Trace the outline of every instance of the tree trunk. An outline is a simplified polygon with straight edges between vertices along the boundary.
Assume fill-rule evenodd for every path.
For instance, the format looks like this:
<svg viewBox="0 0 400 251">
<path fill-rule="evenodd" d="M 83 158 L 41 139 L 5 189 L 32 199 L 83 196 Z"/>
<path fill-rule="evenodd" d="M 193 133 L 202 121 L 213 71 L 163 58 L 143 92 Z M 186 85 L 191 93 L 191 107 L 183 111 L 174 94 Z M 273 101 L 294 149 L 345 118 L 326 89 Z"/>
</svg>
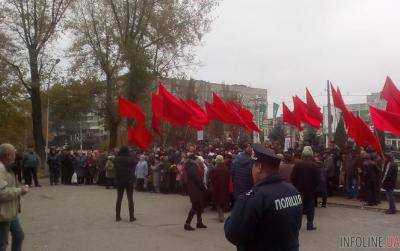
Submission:
<svg viewBox="0 0 400 251">
<path fill-rule="evenodd" d="M 37 86 L 32 86 L 31 93 L 32 118 L 33 126 L 33 135 L 35 152 L 38 154 L 41 160 L 41 167 L 44 168 L 45 158 L 45 149 L 43 133 L 42 118 L 42 110 L 41 103 L 40 88 L 36 87 Z"/>
<path fill-rule="evenodd" d="M 106 103 L 107 119 L 109 134 L 109 144 L 108 148 L 110 152 L 111 151 L 116 147 L 117 143 L 118 133 L 119 119 L 117 113 L 116 108 L 113 101 L 113 83 L 111 74 L 106 74 L 106 82 L 107 86 L 106 91 Z"/>
<path fill-rule="evenodd" d="M 37 53 L 31 51 L 29 55 L 30 57 L 30 61 L 31 85 L 30 95 L 32 110 L 33 133 L 34 144 L 35 152 L 39 155 L 42 169 L 45 167 L 46 159 L 44 139 L 43 135 L 42 114 L 42 106 L 40 88 L 40 79 L 38 67 L 38 60 Z"/>
<path fill-rule="evenodd" d="M 113 123 L 109 125 L 109 148 L 108 146 L 109 151 L 112 151 L 117 146 L 118 132 L 118 123 Z"/>
</svg>

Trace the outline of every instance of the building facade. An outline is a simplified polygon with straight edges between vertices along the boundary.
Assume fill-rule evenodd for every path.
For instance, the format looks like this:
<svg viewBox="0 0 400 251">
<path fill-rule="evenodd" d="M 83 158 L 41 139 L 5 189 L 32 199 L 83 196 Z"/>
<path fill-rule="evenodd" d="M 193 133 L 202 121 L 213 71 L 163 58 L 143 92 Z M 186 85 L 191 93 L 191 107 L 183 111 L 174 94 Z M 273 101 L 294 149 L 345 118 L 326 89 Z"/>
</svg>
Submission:
<svg viewBox="0 0 400 251">
<path fill-rule="evenodd" d="M 212 102 L 213 93 L 217 93 L 226 100 L 234 100 L 240 102 L 254 114 L 254 119 L 256 123 L 260 128 L 265 130 L 267 126 L 268 110 L 268 92 L 266 89 L 250 87 L 242 84 L 220 84 L 208 82 L 200 80 L 188 80 L 170 79 L 165 81 L 166 86 L 171 92 L 184 99 L 193 99 L 203 106 L 205 102 Z"/>
</svg>

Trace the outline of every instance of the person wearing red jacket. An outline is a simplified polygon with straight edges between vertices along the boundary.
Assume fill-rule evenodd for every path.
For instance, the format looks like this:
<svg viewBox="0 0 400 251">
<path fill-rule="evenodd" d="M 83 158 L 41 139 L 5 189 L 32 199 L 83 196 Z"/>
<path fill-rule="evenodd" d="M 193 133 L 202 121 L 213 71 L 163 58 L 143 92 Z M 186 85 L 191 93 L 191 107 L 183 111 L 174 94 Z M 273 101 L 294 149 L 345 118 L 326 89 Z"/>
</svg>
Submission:
<svg viewBox="0 0 400 251">
<path fill-rule="evenodd" d="M 211 177 L 212 197 L 218 212 L 219 220 L 221 223 L 224 222 L 224 211 L 228 206 L 230 197 L 229 196 L 229 190 L 230 174 L 228 169 L 225 164 L 223 156 L 217 155 L 215 159 L 215 169 L 211 173 Z"/>
</svg>

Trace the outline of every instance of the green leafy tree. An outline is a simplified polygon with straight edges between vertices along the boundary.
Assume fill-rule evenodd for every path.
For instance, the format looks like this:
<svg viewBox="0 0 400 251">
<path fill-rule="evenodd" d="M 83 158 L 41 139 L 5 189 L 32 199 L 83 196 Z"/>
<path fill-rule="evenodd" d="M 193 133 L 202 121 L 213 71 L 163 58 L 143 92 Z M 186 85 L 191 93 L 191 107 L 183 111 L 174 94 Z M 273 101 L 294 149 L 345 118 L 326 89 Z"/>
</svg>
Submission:
<svg viewBox="0 0 400 251">
<path fill-rule="evenodd" d="M 59 144 L 64 144 L 66 140 L 70 145 L 74 145 L 73 141 L 79 138 L 80 128 L 82 127 L 88 113 L 97 113 L 101 111 L 98 106 L 102 106 L 101 101 L 99 102 L 104 94 L 104 85 L 97 81 L 91 80 L 87 80 L 83 82 L 77 81 L 69 81 L 66 83 L 58 83 L 52 86 L 49 92 L 50 102 L 50 113 L 51 131 L 57 136 L 54 143 Z"/>
<path fill-rule="evenodd" d="M 276 142 L 277 143 L 281 146 L 285 145 L 284 144 L 285 137 L 284 126 L 282 122 L 278 122 L 272 129 L 269 134 L 268 137 L 271 142 L 274 143 Z"/>
<path fill-rule="evenodd" d="M 335 144 L 341 149 L 344 150 L 346 146 L 347 140 L 347 135 L 344 123 L 343 117 L 341 117 L 336 128 L 334 139 Z"/>
<path fill-rule="evenodd" d="M 306 126 L 303 133 L 303 145 L 308 145 L 312 147 L 314 151 L 318 151 L 319 152 L 323 147 L 323 139 L 319 134 L 318 136 L 317 131 L 315 128 L 308 126 Z"/>
<path fill-rule="evenodd" d="M 102 108 L 106 122 L 106 127 L 109 133 L 109 140 L 108 149 L 110 150 L 116 147 L 118 135 L 118 128 L 120 121 L 117 105 L 117 97 L 120 91 L 118 89 L 118 74 L 123 66 L 120 50 L 119 50 L 114 37 L 116 30 L 113 25 L 111 12 L 104 3 L 104 1 L 90 0 L 83 0 L 74 2 L 72 10 L 72 14 L 68 20 L 68 27 L 75 34 L 73 44 L 69 50 L 69 56 L 73 59 L 74 64 L 71 70 L 84 78 L 91 77 L 96 77 L 105 81 L 105 101 Z"/>
<path fill-rule="evenodd" d="M 0 60 L 8 65 L 12 71 L 15 79 L 23 87 L 28 95 L 31 102 L 31 114 L 32 118 L 33 134 L 35 149 L 38 153 L 44 167 L 45 155 L 42 119 L 42 110 L 41 91 L 43 83 L 49 78 L 50 73 L 54 67 L 54 64 L 50 54 L 52 45 L 60 30 L 59 24 L 72 0 L 0 0 L 0 16 L 2 19 L 0 23 L 0 28 L 8 39 L 0 45 Z"/>
<path fill-rule="evenodd" d="M 21 149 L 29 143 L 31 130 L 31 126 L 29 118 L 30 109 L 29 108 L 29 103 L 25 98 L 23 90 L 19 84 L 13 84 L 8 66 L 0 61 L 0 133 L 0 142 L 8 142 L 16 146 Z"/>
</svg>

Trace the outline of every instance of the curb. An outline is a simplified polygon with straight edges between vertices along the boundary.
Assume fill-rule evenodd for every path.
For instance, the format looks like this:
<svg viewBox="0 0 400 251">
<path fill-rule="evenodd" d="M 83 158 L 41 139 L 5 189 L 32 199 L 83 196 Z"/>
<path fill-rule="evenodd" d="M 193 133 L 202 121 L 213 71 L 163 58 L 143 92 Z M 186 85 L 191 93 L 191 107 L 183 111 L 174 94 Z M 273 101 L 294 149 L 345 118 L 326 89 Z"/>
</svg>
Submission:
<svg viewBox="0 0 400 251">
<path fill-rule="evenodd" d="M 371 206 L 355 205 L 346 204 L 342 203 L 334 202 L 327 202 L 327 205 L 331 206 L 342 207 L 356 209 L 372 211 L 379 212 L 384 212 L 388 209 L 384 209 L 376 207 Z M 398 210 L 396 210 L 396 213 L 399 213 L 400 211 Z"/>
</svg>

